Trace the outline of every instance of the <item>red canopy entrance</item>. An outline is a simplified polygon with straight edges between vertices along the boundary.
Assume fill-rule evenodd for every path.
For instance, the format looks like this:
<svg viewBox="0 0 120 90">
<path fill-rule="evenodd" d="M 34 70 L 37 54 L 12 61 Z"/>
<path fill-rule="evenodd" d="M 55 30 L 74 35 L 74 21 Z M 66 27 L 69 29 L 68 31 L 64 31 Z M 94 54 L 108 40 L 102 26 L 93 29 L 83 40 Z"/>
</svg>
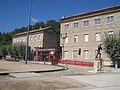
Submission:
<svg viewBox="0 0 120 90">
<path fill-rule="evenodd" d="M 60 57 L 61 53 L 60 55 L 61 48 L 59 47 L 44 47 L 46 48 L 39 47 L 35 47 L 34 58 L 35 61 L 43 61 L 45 65 L 45 62 L 51 62 L 53 64 L 58 64 L 58 59 L 60 59 Z"/>
</svg>

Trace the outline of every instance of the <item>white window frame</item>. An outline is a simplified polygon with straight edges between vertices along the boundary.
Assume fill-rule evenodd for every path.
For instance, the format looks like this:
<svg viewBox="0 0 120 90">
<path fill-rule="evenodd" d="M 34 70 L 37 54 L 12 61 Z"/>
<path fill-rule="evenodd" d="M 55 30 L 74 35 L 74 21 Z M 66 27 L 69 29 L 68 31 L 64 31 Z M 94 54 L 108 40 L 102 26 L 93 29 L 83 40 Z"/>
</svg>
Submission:
<svg viewBox="0 0 120 90">
<path fill-rule="evenodd" d="M 68 35 L 65 39 L 65 43 L 69 43 L 69 38 Z"/>
<path fill-rule="evenodd" d="M 14 41 L 13 39 L 13 43 L 16 43 L 15 39 Z"/>
<path fill-rule="evenodd" d="M 83 20 L 84 26 L 84 27 L 88 27 L 89 25 L 89 20 L 85 20 L 84 22 Z"/>
<path fill-rule="evenodd" d="M 39 40 L 43 39 L 42 38 L 42 35 L 39 35 Z"/>
<path fill-rule="evenodd" d="M 64 27 L 65 31 L 67 29 L 69 29 L 69 24 L 65 24 Z"/>
<path fill-rule="evenodd" d="M 37 36 L 34 36 L 34 41 L 37 40 Z"/>
<path fill-rule="evenodd" d="M 77 58 L 78 56 L 78 50 L 74 49 L 76 50 L 73 50 L 73 59 Z"/>
<path fill-rule="evenodd" d="M 114 23 L 114 16 L 108 16 L 107 18 L 108 24 L 113 23 Z"/>
<path fill-rule="evenodd" d="M 73 25 L 74 29 L 79 28 L 79 24 L 80 23 L 77 22 L 73 23 Z"/>
<path fill-rule="evenodd" d="M 30 37 L 31 42 L 33 39 L 33 37 Z"/>
<path fill-rule="evenodd" d="M 84 42 L 89 42 L 89 35 L 88 34 L 84 34 Z"/>
<path fill-rule="evenodd" d="M 74 41 L 73 42 L 77 43 L 78 41 L 78 35 L 74 35 Z"/>
<path fill-rule="evenodd" d="M 98 19 L 95 19 L 95 25 L 100 25 L 100 18 L 96 18 Z"/>
<path fill-rule="evenodd" d="M 108 31 L 108 33 L 109 37 L 113 37 L 114 36 L 114 32 L 112 31 Z"/>
<path fill-rule="evenodd" d="M 83 57 L 84 59 L 88 59 L 89 57 L 89 51 L 88 50 L 84 50 Z"/>
<path fill-rule="evenodd" d="M 25 42 L 25 38 L 24 37 L 23 42 Z"/>
<path fill-rule="evenodd" d="M 19 43 L 20 42 L 23 40 L 19 39 Z"/>
<path fill-rule="evenodd" d="M 101 36 L 100 33 L 96 33 L 95 35 L 96 39 L 96 41 L 100 41 L 101 40 Z"/>
</svg>

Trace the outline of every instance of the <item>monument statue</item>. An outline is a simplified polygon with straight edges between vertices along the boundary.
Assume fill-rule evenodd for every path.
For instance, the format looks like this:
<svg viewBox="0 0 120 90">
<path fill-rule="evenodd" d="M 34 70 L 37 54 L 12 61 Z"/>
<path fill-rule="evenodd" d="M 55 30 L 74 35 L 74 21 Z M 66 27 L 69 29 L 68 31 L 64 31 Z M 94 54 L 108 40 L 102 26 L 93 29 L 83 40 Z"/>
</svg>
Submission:
<svg viewBox="0 0 120 90">
<path fill-rule="evenodd" d="M 97 53 L 95 57 L 94 65 L 94 69 L 97 71 L 102 71 L 103 69 L 103 61 L 101 57 L 102 44 L 100 44 L 99 46 L 98 44 Z"/>
<path fill-rule="evenodd" d="M 98 45 L 98 47 L 96 57 L 97 58 L 101 58 L 101 52 L 100 52 L 102 49 L 102 44 Z M 99 56 L 100 57 L 98 57 L 98 56 Z"/>
</svg>

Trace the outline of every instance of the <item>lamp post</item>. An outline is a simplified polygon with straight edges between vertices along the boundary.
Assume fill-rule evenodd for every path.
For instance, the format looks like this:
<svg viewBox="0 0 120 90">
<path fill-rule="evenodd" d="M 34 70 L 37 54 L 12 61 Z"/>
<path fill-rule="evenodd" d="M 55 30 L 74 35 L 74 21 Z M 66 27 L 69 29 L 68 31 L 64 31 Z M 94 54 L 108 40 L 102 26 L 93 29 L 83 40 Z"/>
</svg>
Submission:
<svg viewBox="0 0 120 90">
<path fill-rule="evenodd" d="M 64 60 L 64 46 L 65 40 L 67 37 L 67 33 L 64 33 L 60 35 L 63 40 L 62 53 L 62 57 Z"/>
<path fill-rule="evenodd" d="M 30 25 L 31 12 L 32 6 L 32 0 L 29 0 L 29 10 L 28 23 L 28 27 L 26 39 L 26 49 L 25 60 L 25 64 L 27 64 L 28 56 L 28 50 L 29 38 Z"/>
</svg>

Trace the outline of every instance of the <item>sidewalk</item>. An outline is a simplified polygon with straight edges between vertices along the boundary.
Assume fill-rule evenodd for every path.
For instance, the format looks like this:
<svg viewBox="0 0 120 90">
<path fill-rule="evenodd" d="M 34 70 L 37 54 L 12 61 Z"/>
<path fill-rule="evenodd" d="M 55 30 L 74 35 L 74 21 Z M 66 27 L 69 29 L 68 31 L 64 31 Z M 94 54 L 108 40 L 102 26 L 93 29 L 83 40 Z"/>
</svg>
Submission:
<svg viewBox="0 0 120 90">
<path fill-rule="evenodd" d="M 66 77 L 76 81 L 76 82 L 84 84 L 88 86 L 88 87 L 83 88 L 71 89 L 65 89 L 68 90 L 120 90 L 120 77 L 119 79 L 120 75 L 120 74 L 105 74 L 103 75 L 90 75 L 78 76 L 80 75 L 72 76 L 66 76 Z"/>
<path fill-rule="evenodd" d="M 60 65 L 65 66 L 72 70 L 74 72 L 72 73 L 77 72 L 78 72 L 84 75 L 89 75 L 93 74 L 91 75 L 105 74 L 120 74 L 120 68 L 117 68 L 117 69 L 113 67 L 107 66 L 102 67 L 105 69 L 103 71 L 99 71 L 95 73 L 94 71 L 94 67 L 89 67 L 83 66 L 73 65 L 59 64 Z"/>
</svg>

